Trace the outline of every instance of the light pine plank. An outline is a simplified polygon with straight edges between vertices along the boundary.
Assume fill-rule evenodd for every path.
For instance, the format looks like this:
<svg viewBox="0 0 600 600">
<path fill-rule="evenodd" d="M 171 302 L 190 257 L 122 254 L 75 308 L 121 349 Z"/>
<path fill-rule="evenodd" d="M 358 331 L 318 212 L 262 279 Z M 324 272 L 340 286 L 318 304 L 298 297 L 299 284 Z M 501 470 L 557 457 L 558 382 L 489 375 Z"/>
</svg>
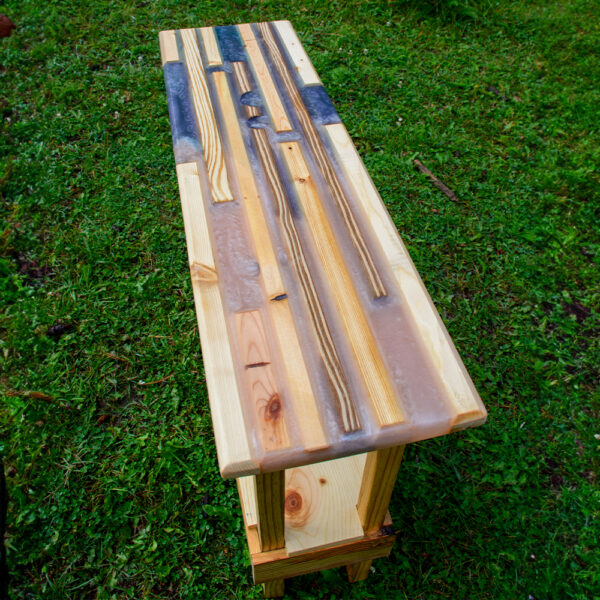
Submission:
<svg viewBox="0 0 600 600">
<path fill-rule="evenodd" d="M 357 496 L 365 459 L 365 454 L 328 461 L 286 471 L 285 510 L 285 538 L 288 555 L 292 556 L 343 542 L 362 538 L 364 534 L 356 509 Z"/>
<path fill-rule="evenodd" d="M 361 203 L 364 215 L 370 222 L 383 251 L 389 262 L 412 317 L 436 370 L 444 385 L 451 403 L 451 409 L 455 414 L 451 427 L 458 429 L 464 424 L 475 425 L 484 421 L 487 413 L 446 329 L 382 201 L 344 125 L 334 124 L 325 127 L 337 155 L 347 181 L 351 184 L 357 200 Z"/>
<path fill-rule="evenodd" d="M 311 451 L 323 448 L 328 445 L 298 340 L 296 330 L 282 281 L 256 183 L 235 111 L 225 72 L 215 72 L 213 75 L 218 98 L 224 110 L 224 123 L 233 159 L 236 164 L 242 198 L 248 221 L 269 304 L 269 310 L 274 322 L 274 328 L 288 380 L 295 413 L 305 449 Z"/>
<path fill-rule="evenodd" d="M 177 172 L 196 310 L 203 354 L 203 359 L 220 469 L 223 476 L 230 477 L 242 473 L 255 473 L 259 470 L 250 450 L 234 368 L 225 319 L 224 309 L 221 299 L 210 241 L 198 165 L 193 162 L 177 164 Z"/>
<path fill-rule="evenodd" d="M 280 145 L 314 241 L 320 261 L 329 282 L 339 315 L 342 319 L 347 337 L 351 347 L 363 381 L 380 426 L 388 426 L 402 422 L 404 418 L 386 369 L 352 281 L 352 277 L 346 265 L 302 154 L 302 150 L 297 142 L 287 142 Z"/>
<path fill-rule="evenodd" d="M 234 319 L 236 335 L 236 341 L 243 358 L 244 376 L 258 427 L 256 434 L 264 450 L 278 450 L 289 446 L 289 440 L 286 423 L 287 410 L 277 386 L 260 312 L 256 310 L 234 314 Z"/>
<path fill-rule="evenodd" d="M 388 295 L 376 265 L 373 257 L 338 178 L 336 171 L 330 162 L 314 124 L 309 116 L 295 84 L 291 76 L 268 23 L 259 23 L 258 27 L 262 35 L 275 67 L 280 75 L 285 89 L 290 97 L 310 149 L 332 196 L 339 209 L 339 212 L 363 267 L 368 282 L 372 290 L 374 297 L 379 298 Z"/>
<path fill-rule="evenodd" d="M 242 25 L 238 25 L 238 29 L 244 42 L 257 81 L 261 88 L 265 102 L 272 119 L 275 131 L 279 132 L 288 131 L 292 129 L 289 119 L 266 63 L 263 55 L 249 23 Z"/>
<path fill-rule="evenodd" d="M 275 472 L 256 475 L 255 480 L 257 519 L 257 527 L 261 548 L 263 552 L 285 547 L 284 530 L 284 506 L 285 470 Z"/>
<path fill-rule="evenodd" d="M 257 527 L 256 487 L 254 476 L 244 476 L 236 479 L 242 512 L 246 528 Z"/>
<path fill-rule="evenodd" d="M 275 201 L 284 238 L 296 272 L 300 287 L 307 305 L 322 359 L 330 382 L 335 403 L 339 411 L 343 428 L 345 432 L 356 431 L 362 427 L 351 396 L 347 381 L 328 325 L 324 315 L 320 299 L 314 284 L 302 246 L 281 181 L 281 175 L 278 171 L 265 131 L 261 129 L 254 129 L 253 133 L 261 163 Z"/>
<path fill-rule="evenodd" d="M 321 81 L 290 22 L 286 20 L 272 22 L 273 24 L 286 48 L 286 49 L 303 84 L 306 85 L 321 84 Z"/>
<path fill-rule="evenodd" d="M 223 154 L 223 149 L 210 99 L 207 83 L 197 43 L 196 32 L 193 28 L 180 31 L 190 84 L 194 108 L 197 119 L 210 183 L 213 202 L 223 202 L 233 200 L 226 166 Z"/>
<path fill-rule="evenodd" d="M 222 64 L 222 60 L 216 38 L 214 30 L 212 27 L 201 27 L 200 31 L 206 55 L 208 66 L 217 66 Z"/>
<path fill-rule="evenodd" d="M 357 507 L 359 517 L 366 534 L 380 529 L 384 521 L 388 508 L 396 479 L 403 455 L 405 446 L 397 446 L 367 453 Z"/>
<path fill-rule="evenodd" d="M 179 56 L 176 39 L 175 32 L 173 29 L 159 32 L 159 40 L 161 56 L 163 65 L 168 62 L 175 62 L 179 61 Z"/>
</svg>

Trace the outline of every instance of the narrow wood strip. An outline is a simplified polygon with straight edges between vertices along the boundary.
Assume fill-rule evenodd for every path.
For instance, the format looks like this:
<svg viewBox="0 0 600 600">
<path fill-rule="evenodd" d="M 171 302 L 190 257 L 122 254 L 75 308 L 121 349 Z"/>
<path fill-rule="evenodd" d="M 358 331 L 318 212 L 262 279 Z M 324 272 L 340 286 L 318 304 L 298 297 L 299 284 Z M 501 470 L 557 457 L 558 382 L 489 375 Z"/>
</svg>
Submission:
<svg viewBox="0 0 600 600">
<path fill-rule="evenodd" d="M 364 237 L 360 229 L 335 171 L 328 158 L 317 131 L 306 109 L 268 23 L 260 23 L 258 26 L 274 64 L 283 82 L 285 88 L 291 100 L 305 135 L 306 140 L 323 175 L 326 183 L 334 200 L 339 208 L 341 215 L 362 264 L 370 286 L 375 297 L 382 297 L 388 295 L 385 287 Z"/>
<path fill-rule="evenodd" d="M 285 547 L 284 532 L 284 503 L 285 481 L 285 471 L 277 471 L 270 473 L 255 475 L 257 518 L 257 526 L 261 548 L 263 552 Z"/>
<path fill-rule="evenodd" d="M 162 62 L 163 66 L 168 62 L 174 62 L 179 61 L 179 56 L 176 39 L 175 32 L 173 29 L 159 32 L 159 42 Z"/>
<path fill-rule="evenodd" d="M 365 580 L 367 579 L 370 572 L 370 569 L 372 564 L 372 560 L 368 560 L 359 562 L 347 565 L 346 568 L 349 582 L 353 583 Z"/>
<path fill-rule="evenodd" d="M 267 107 L 272 119 L 275 131 L 279 132 L 292 130 L 287 114 L 268 68 L 266 62 L 250 25 L 249 24 L 237 25 L 244 43 L 257 80 L 261 88 L 265 101 Z"/>
<path fill-rule="evenodd" d="M 397 446 L 368 453 L 362 479 L 357 508 L 358 513 L 365 532 L 369 533 L 377 530 L 382 526 L 389 504 L 403 455 L 405 446 Z"/>
<path fill-rule="evenodd" d="M 254 129 L 253 134 L 260 159 L 276 205 L 285 240 L 297 274 L 301 289 L 308 307 L 319 347 L 319 351 L 329 379 L 334 399 L 339 411 L 343 428 L 347 433 L 361 428 L 360 421 L 350 394 L 347 381 L 327 323 L 323 311 L 306 259 L 300 240 L 280 178 L 282 174 L 279 173 L 268 141 L 266 132 L 262 129 Z"/>
<path fill-rule="evenodd" d="M 227 78 L 225 72 L 214 72 L 213 76 L 216 90 L 220 102 L 223 107 L 225 132 L 228 138 L 233 160 L 236 165 L 241 194 L 267 296 L 270 300 L 270 312 L 274 322 L 274 329 L 288 380 L 295 413 L 306 450 L 311 451 L 327 447 L 328 443 L 300 347 L 295 327 L 268 229 L 261 201 L 236 114 Z"/>
<path fill-rule="evenodd" d="M 399 235 L 397 230 L 362 161 L 344 125 L 334 124 L 325 127 L 338 158 L 346 179 L 352 187 L 356 198 L 362 206 L 364 215 L 369 220 L 384 253 L 391 266 L 402 294 L 406 300 L 405 305 L 409 310 L 416 325 L 420 336 L 444 385 L 455 416 L 453 420 L 453 428 L 460 428 L 462 423 L 477 424 L 473 421 L 484 422 L 486 415 L 486 411 L 446 329 Z"/>
<path fill-rule="evenodd" d="M 255 310 L 235 314 L 234 319 L 237 343 L 242 355 L 245 377 L 250 394 L 250 398 L 258 427 L 258 432 L 263 449 L 269 451 L 289 447 L 289 440 L 286 422 L 286 409 L 280 394 L 276 386 L 270 354 L 260 312 Z"/>
<path fill-rule="evenodd" d="M 298 142 L 285 142 L 280 146 L 290 173 L 313 238 L 322 265 L 331 288 L 338 312 L 342 320 L 365 386 L 380 425 L 385 426 L 402 422 L 404 418 L 374 337 L 368 323 L 347 267 L 305 161 Z"/>
<path fill-rule="evenodd" d="M 213 109 L 197 43 L 196 33 L 194 29 L 180 30 L 195 111 L 200 132 L 200 137 L 207 168 L 213 202 L 233 201 L 227 170 L 224 159 L 222 146 L 216 123 Z"/>
<path fill-rule="evenodd" d="M 222 60 L 213 27 L 203 27 L 199 30 L 201 35 L 207 60 L 208 66 L 217 66 L 222 64 Z"/>
<path fill-rule="evenodd" d="M 220 295 L 209 235 L 198 165 L 194 162 L 177 164 L 177 172 L 192 280 L 207 385 L 220 469 L 224 478 L 243 473 L 255 473 L 259 470 L 250 450 L 234 368 L 225 319 L 224 309 Z"/>
<path fill-rule="evenodd" d="M 244 62 L 236 61 L 231 63 L 233 68 L 234 74 L 242 95 L 251 91 L 252 89 L 248 76 Z M 249 118 L 260 115 L 258 107 L 246 105 L 245 104 L 246 112 Z"/>
<path fill-rule="evenodd" d="M 301 43 L 290 21 L 286 20 L 274 21 L 273 25 L 277 30 L 282 41 L 301 80 L 304 85 L 321 84 L 321 81 Z"/>
</svg>

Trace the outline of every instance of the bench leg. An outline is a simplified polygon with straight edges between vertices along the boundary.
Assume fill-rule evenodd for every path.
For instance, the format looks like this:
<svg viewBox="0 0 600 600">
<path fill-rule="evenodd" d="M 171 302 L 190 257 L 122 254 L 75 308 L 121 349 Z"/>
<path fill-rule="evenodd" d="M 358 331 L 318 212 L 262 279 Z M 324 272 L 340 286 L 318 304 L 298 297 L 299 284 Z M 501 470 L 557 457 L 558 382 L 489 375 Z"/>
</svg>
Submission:
<svg viewBox="0 0 600 600">
<path fill-rule="evenodd" d="M 284 505 L 285 483 L 285 470 L 271 473 L 255 475 L 257 512 L 257 528 L 262 552 L 285 547 L 284 530 Z"/>
<path fill-rule="evenodd" d="M 381 528 L 385 518 L 404 451 L 404 446 L 398 446 L 368 453 L 363 474 L 357 507 L 358 513 L 365 533 L 371 533 Z"/>
<path fill-rule="evenodd" d="M 365 580 L 368 576 L 370 571 L 372 560 L 367 560 L 365 561 L 351 564 L 346 566 L 348 578 L 349 582 L 353 583 Z"/>
<path fill-rule="evenodd" d="M 262 584 L 265 598 L 279 598 L 284 596 L 284 579 L 277 579 Z"/>
</svg>

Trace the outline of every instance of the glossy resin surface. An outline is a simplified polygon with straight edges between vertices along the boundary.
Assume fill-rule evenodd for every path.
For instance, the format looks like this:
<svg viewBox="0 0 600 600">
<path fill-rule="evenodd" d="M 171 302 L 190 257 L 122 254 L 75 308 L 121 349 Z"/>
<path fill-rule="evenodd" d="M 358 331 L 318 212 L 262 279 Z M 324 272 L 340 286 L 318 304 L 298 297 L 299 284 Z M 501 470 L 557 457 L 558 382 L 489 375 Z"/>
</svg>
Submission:
<svg viewBox="0 0 600 600">
<path fill-rule="evenodd" d="M 210 404 L 221 471 L 225 478 L 278 470 L 424 439 L 483 423 L 487 413 L 348 134 L 289 21 L 161 32 L 160 41 L 189 257 Z"/>
</svg>

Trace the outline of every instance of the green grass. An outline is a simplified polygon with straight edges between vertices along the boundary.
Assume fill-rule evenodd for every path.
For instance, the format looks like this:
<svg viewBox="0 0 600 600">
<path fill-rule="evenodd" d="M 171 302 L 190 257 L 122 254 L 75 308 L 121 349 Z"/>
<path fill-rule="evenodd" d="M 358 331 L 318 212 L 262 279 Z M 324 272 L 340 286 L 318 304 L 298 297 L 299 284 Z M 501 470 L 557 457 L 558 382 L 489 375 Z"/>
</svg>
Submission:
<svg viewBox="0 0 600 600">
<path fill-rule="evenodd" d="M 409 446 L 391 508 L 400 536 L 389 560 L 377 561 L 368 582 L 349 586 L 341 569 L 290 580 L 289 598 L 600 599 L 599 385 L 600 375 L 600 180 L 600 3 L 588 0 L 520 2 L 305 2 L 63 1 L 12 0 L 0 7 L 18 26 L 12 37 L 0 40 L 0 194 L 1 385 L 3 394 L 0 439 L 10 497 L 7 543 L 14 598 L 261 598 L 259 588 L 252 586 L 235 486 L 218 475 L 188 271 L 157 38 L 160 29 L 291 18 L 362 154 L 489 410 L 489 422 L 481 428 Z M 416 155 L 460 197 L 453 204 L 410 165 Z M 62 336 L 52 336 L 56 323 L 70 326 Z"/>
</svg>

